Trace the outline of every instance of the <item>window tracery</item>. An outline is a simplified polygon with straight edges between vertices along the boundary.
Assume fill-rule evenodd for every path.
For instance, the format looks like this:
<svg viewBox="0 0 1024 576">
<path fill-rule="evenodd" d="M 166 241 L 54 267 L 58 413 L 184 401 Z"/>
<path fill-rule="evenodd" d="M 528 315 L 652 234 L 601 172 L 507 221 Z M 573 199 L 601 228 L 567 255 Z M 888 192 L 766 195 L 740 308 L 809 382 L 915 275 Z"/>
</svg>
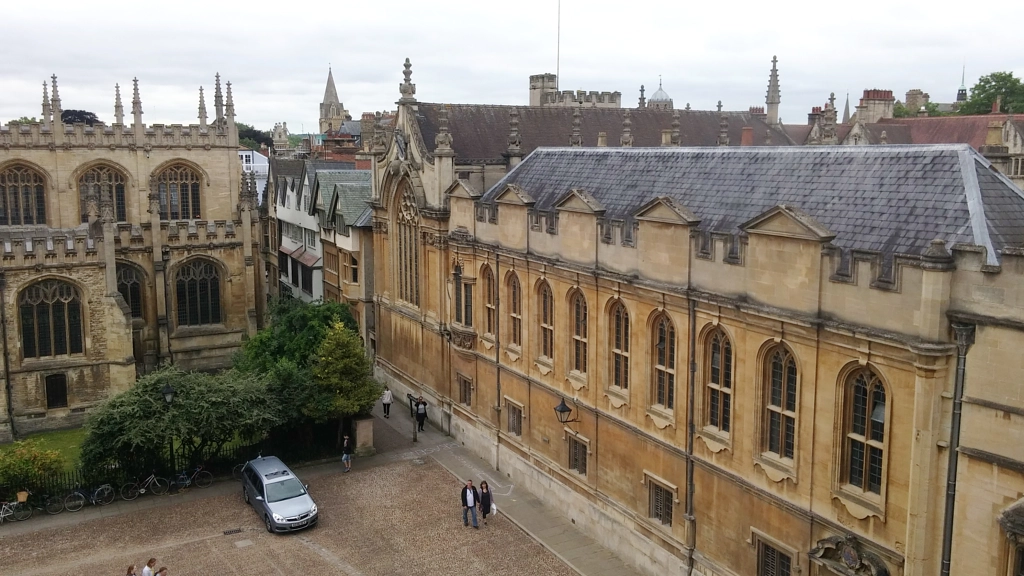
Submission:
<svg viewBox="0 0 1024 576">
<path fill-rule="evenodd" d="M 47 279 L 33 284 L 22 291 L 19 298 L 19 309 L 21 324 L 21 333 L 24 358 L 37 358 L 84 353 L 83 311 L 80 292 L 76 287 L 65 281 L 54 279 Z"/>
<path fill-rule="evenodd" d="M 26 166 L 20 165 L 13 165 L 0 172 L 0 225 L 21 225 L 46 224 L 45 189 L 45 182 L 43 177 L 36 171 Z"/>
<path fill-rule="evenodd" d="M 126 206 L 126 178 L 121 172 L 110 167 L 101 165 L 92 168 L 85 172 L 79 179 L 81 222 L 88 223 L 89 213 L 88 205 L 90 201 L 97 202 L 107 199 L 113 203 L 115 221 L 122 222 L 127 221 Z"/>
<path fill-rule="evenodd" d="M 192 326 L 222 323 L 220 295 L 221 290 L 219 272 L 214 263 L 204 260 L 194 260 L 181 266 L 175 275 L 178 326 Z"/>
<path fill-rule="evenodd" d="M 160 220 L 197 219 L 201 218 L 201 179 L 199 173 L 187 166 L 179 164 L 168 167 L 156 177 L 156 182 L 160 205 Z"/>
</svg>

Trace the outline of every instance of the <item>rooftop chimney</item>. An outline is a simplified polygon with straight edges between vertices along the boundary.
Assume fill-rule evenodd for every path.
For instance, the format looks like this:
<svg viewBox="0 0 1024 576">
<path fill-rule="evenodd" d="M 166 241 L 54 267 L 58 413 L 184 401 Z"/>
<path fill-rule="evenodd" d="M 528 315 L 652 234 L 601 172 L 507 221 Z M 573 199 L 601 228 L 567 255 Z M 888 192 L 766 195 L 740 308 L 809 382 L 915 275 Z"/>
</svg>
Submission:
<svg viewBox="0 0 1024 576">
<path fill-rule="evenodd" d="M 991 111 L 992 113 L 996 113 L 1000 112 L 1001 108 L 1002 99 L 1002 95 L 998 95 L 993 103 Z"/>
<path fill-rule="evenodd" d="M 607 147 L 607 134 L 604 130 L 598 133 L 597 140 L 597 147 Z"/>
<path fill-rule="evenodd" d="M 672 129 L 665 129 L 661 131 L 661 146 L 672 146 Z"/>
<path fill-rule="evenodd" d="M 741 136 L 741 146 L 753 146 L 754 142 L 753 126 L 743 126 Z"/>
</svg>

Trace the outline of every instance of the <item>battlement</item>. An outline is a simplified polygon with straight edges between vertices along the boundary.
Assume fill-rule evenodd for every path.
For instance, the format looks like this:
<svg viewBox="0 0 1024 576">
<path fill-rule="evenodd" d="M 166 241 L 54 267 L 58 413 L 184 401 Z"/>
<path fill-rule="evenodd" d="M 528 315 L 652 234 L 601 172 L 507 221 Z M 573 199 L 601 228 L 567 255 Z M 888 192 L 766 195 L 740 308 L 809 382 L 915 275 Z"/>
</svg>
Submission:
<svg viewBox="0 0 1024 576">
<path fill-rule="evenodd" d="M 556 106 L 573 106 L 590 105 L 598 107 L 621 107 L 621 92 L 603 92 L 593 91 L 587 92 L 580 90 L 575 92 L 571 91 L 552 92 L 544 95 L 544 99 L 541 105 Z"/>
<path fill-rule="evenodd" d="M 24 267 L 33 267 L 37 269 L 53 266 L 63 267 L 87 265 L 97 265 L 103 262 L 102 250 L 103 238 L 92 236 L 85 225 L 74 229 L 61 229 L 6 227 L 0 230 L 0 253 L 4 267 L 8 269 Z"/>
<path fill-rule="evenodd" d="M 142 138 L 137 140 L 135 126 L 117 124 L 88 126 L 83 123 L 61 124 L 55 128 L 62 132 L 56 135 L 53 129 L 41 123 L 22 124 L 17 122 L 11 122 L 5 126 L 0 126 L 0 146 L 6 149 L 17 148 L 99 148 L 126 148 L 132 150 L 139 148 L 146 150 L 158 147 L 187 148 L 237 147 L 237 143 L 233 143 L 229 133 L 224 127 L 173 124 L 173 125 L 156 124 L 149 126 L 141 125 Z"/>
</svg>

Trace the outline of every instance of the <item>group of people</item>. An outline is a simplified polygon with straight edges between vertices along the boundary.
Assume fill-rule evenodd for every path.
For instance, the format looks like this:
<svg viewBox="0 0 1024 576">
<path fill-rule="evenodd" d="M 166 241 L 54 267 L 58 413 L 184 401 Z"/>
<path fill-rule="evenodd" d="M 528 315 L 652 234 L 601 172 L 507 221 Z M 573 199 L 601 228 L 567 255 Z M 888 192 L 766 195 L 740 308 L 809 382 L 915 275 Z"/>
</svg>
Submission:
<svg viewBox="0 0 1024 576">
<path fill-rule="evenodd" d="M 418 431 L 425 431 L 424 427 L 427 417 L 427 404 L 422 395 L 415 400 L 414 408 Z M 389 419 L 390 415 L 390 408 L 394 401 L 393 394 L 386 385 L 381 398 L 383 407 L 384 417 Z"/>
<path fill-rule="evenodd" d="M 482 514 L 482 521 L 486 526 L 488 514 L 496 513 L 496 505 L 494 501 L 493 496 L 486 481 L 481 481 L 479 490 L 474 486 L 472 480 L 467 480 L 466 484 L 461 491 L 461 501 L 463 509 L 463 518 L 464 526 L 469 526 L 469 520 L 471 516 L 473 529 L 479 529 L 478 523 L 477 510 Z"/>
<path fill-rule="evenodd" d="M 167 567 L 156 568 L 157 558 L 150 558 L 142 570 L 141 575 L 139 573 L 135 564 L 129 565 L 126 572 L 126 576 L 168 576 L 169 572 Z"/>
</svg>

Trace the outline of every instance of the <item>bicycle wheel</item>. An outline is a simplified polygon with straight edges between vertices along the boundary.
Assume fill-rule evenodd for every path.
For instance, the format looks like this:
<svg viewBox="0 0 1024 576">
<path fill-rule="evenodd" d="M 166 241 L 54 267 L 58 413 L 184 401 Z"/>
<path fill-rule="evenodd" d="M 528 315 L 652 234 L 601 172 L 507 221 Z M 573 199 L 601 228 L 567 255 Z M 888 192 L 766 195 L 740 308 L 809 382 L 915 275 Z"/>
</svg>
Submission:
<svg viewBox="0 0 1024 576">
<path fill-rule="evenodd" d="M 127 483 L 121 487 L 120 492 L 121 497 L 125 500 L 130 501 L 135 499 L 139 496 L 140 490 L 138 483 Z"/>
<path fill-rule="evenodd" d="M 27 502 L 19 502 L 14 504 L 13 513 L 14 520 L 22 521 L 31 517 L 33 513 L 33 509 Z"/>
<path fill-rule="evenodd" d="M 75 512 L 79 510 L 83 507 L 86 500 L 84 494 L 77 492 L 73 492 L 64 499 L 64 508 L 70 512 Z"/>
<path fill-rule="evenodd" d="M 242 481 L 242 470 L 244 467 L 244 463 L 242 464 L 238 464 L 232 468 L 232 476 L 235 481 Z"/>
<path fill-rule="evenodd" d="M 113 487 L 108 484 L 104 484 L 97 489 L 94 495 L 94 499 L 97 504 L 103 506 L 110 504 L 116 497 Z"/>
<path fill-rule="evenodd" d="M 199 472 L 196 476 L 194 481 L 195 485 L 200 488 L 204 488 L 208 487 L 212 484 L 213 480 L 213 475 L 208 471 L 204 470 Z"/>
<path fill-rule="evenodd" d="M 46 500 L 44 505 L 46 512 L 52 515 L 61 513 L 64 509 L 64 499 L 59 496 L 49 496 Z"/>
<path fill-rule="evenodd" d="M 149 488 L 155 495 L 161 495 L 166 494 L 169 488 L 169 484 L 168 480 L 159 477 L 155 477 Z"/>
</svg>

